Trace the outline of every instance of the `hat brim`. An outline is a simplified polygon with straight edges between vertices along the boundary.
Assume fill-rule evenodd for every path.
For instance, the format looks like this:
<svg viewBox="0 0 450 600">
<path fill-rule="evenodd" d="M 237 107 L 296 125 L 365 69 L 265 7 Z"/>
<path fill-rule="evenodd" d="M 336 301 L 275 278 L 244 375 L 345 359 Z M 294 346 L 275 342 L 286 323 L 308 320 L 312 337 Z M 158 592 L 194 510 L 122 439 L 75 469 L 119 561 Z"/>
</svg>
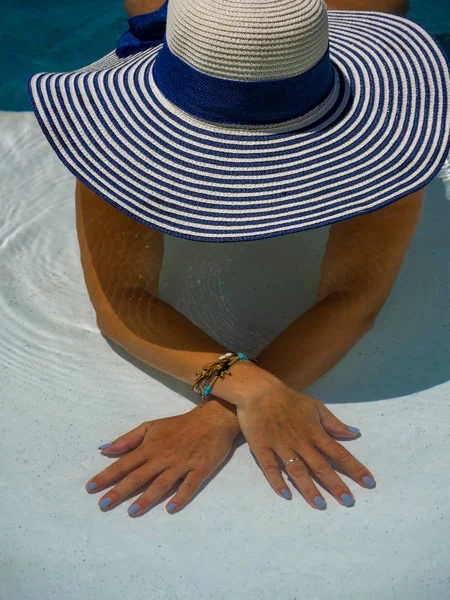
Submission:
<svg viewBox="0 0 450 600">
<path fill-rule="evenodd" d="M 404 18 L 379 12 L 329 11 L 330 54 L 335 70 L 335 86 L 327 100 L 310 114 L 281 125 L 263 127 L 216 125 L 186 114 L 163 97 L 152 78 L 152 65 L 162 45 L 120 60 L 113 52 L 86 68 L 70 73 L 37 74 L 29 79 L 29 91 L 37 118 L 53 149 L 72 173 L 102 198 L 133 218 L 164 233 L 196 241 L 219 242 L 248 241 L 292 233 L 322 226 L 376 210 L 426 186 L 437 174 L 450 151 L 450 71 L 447 57 L 437 41 L 420 26 Z"/>
</svg>

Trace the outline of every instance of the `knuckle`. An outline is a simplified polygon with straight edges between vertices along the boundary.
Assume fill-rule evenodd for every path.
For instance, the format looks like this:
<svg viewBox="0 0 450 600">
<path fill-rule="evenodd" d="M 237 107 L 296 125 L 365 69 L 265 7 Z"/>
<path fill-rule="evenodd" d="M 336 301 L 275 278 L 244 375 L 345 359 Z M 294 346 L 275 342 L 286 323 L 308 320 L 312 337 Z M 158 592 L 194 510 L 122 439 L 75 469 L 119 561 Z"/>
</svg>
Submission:
<svg viewBox="0 0 450 600">
<path fill-rule="evenodd" d="M 300 476 L 304 475 L 306 471 L 305 467 L 302 463 L 298 462 L 297 462 L 293 464 L 289 466 L 288 466 L 287 470 L 290 475 L 299 476 Z"/>
<path fill-rule="evenodd" d="M 312 440 L 316 439 L 317 435 L 311 432 L 314 430 L 309 430 L 307 439 L 304 437 L 295 439 L 295 450 L 299 456 L 304 456 L 310 454 L 311 450 L 314 446 Z"/>
<path fill-rule="evenodd" d="M 354 458 L 348 450 L 341 446 L 340 446 L 334 451 L 333 456 L 334 460 L 341 463 L 345 463 L 352 462 L 355 460 Z"/>
<path fill-rule="evenodd" d="M 115 479 L 122 478 L 127 472 L 127 471 L 124 465 L 121 461 L 117 461 L 110 466 L 107 474 Z"/>
<path fill-rule="evenodd" d="M 148 459 L 148 448 L 147 448 L 141 443 L 140 445 L 135 448 L 134 448 L 133 452 L 135 456 L 137 456 L 141 459 Z"/>
<path fill-rule="evenodd" d="M 195 492 L 198 486 L 198 483 L 194 483 L 196 482 L 189 480 L 191 481 L 184 481 L 182 487 L 183 487 L 183 491 L 188 494 L 191 494 Z"/>
<path fill-rule="evenodd" d="M 329 474 L 332 470 L 332 468 L 328 462 L 323 461 L 314 464 L 312 468 L 314 472 L 320 476 L 324 476 L 329 475 Z"/>
<path fill-rule="evenodd" d="M 261 467 L 264 471 L 265 472 L 271 474 L 278 474 L 280 471 L 279 467 L 276 465 L 272 463 L 263 463 L 262 462 Z"/>
<path fill-rule="evenodd" d="M 326 434 L 322 425 L 317 423 L 313 423 L 308 426 L 309 434 L 315 438 L 323 437 Z"/>
<path fill-rule="evenodd" d="M 321 451 L 325 453 L 334 460 L 341 461 L 347 461 L 352 456 L 348 450 L 343 446 L 331 438 L 327 435 L 321 438 L 319 447 Z"/>
<path fill-rule="evenodd" d="M 168 491 L 170 488 L 169 482 L 165 479 L 160 479 L 155 481 L 152 487 L 160 492 L 164 493 Z"/>
<path fill-rule="evenodd" d="M 131 473 L 130 473 L 127 479 L 133 486 L 140 487 L 144 485 L 145 481 L 143 476 L 137 472 L 133 472 Z"/>
<path fill-rule="evenodd" d="M 346 448 L 339 444 L 331 442 L 328 447 L 329 451 L 325 446 L 324 450 L 330 458 L 340 465 L 344 466 L 347 471 L 350 471 L 354 474 L 362 474 L 366 472 L 363 466 Z"/>
<path fill-rule="evenodd" d="M 208 470 L 211 464 L 211 460 L 210 457 L 196 457 L 195 461 L 192 461 L 192 463 L 189 467 L 204 471 Z"/>
</svg>

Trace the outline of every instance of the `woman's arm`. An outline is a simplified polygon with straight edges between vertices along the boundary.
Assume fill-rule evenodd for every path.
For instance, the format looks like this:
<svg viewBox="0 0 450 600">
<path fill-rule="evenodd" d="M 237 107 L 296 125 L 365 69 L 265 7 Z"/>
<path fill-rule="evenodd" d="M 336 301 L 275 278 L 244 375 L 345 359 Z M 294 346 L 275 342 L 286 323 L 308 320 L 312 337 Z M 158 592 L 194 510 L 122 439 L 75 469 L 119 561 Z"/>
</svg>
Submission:
<svg viewBox="0 0 450 600">
<path fill-rule="evenodd" d="M 337 364 L 366 332 L 371 329 L 391 290 L 418 225 L 426 192 L 424 188 L 404 198 L 376 211 L 336 223 L 331 226 L 326 250 L 321 269 L 321 278 L 315 304 L 267 346 L 258 358 L 259 365 L 268 370 L 288 385 L 296 389 L 303 389 L 312 384 Z"/>
<path fill-rule="evenodd" d="M 132 17 L 141 14 L 152 12 L 158 9 L 164 4 L 165 0 L 124 0 L 124 7 L 128 14 Z"/>
<path fill-rule="evenodd" d="M 164 237 L 162 233 L 131 218 L 98 196 L 78 180 L 76 190 L 76 222 L 82 268 L 90 299 L 96 313 L 98 327 L 106 335 L 136 357 L 153 367 L 191 385 L 196 374 L 205 364 L 213 361 L 226 352 L 225 348 L 169 304 L 157 297 L 158 285 L 164 250 Z M 265 377 L 273 381 L 268 372 L 251 363 L 241 363 L 233 366 L 233 376 L 217 382 L 214 387 L 215 396 L 227 400 L 227 394 L 235 395 L 234 389 L 245 390 L 251 370 L 255 370 L 261 386 Z M 229 417 L 235 419 L 235 408 L 227 402 L 216 400 L 209 403 L 208 411 L 216 409 L 225 419 Z"/>
<path fill-rule="evenodd" d="M 371 328 L 393 285 L 420 218 L 425 190 L 417 192 L 379 210 L 332 225 L 322 267 L 316 303 L 270 343 L 258 357 L 258 377 L 268 372 L 292 387 L 301 389 L 310 385 L 337 364 L 363 335 Z M 195 372 L 227 350 L 169 304 L 156 297 L 157 285 L 163 250 L 163 234 L 124 215 L 78 181 L 76 194 L 77 228 L 83 269 L 90 297 L 97 314 L 97 323 L 102 332 L 144 362 L 187 383 L 192 383 Z M 249 371 L 256 366 L 245 363 L 234 366 L 233 377 L 216 383 L 214 390 L 216 396 L 227 400 L 227 394 L 235 394 L 238 388 L 245 394 Z M 226 403 L 221 403 L 228 413 L 235 410 Z"/>
<path fill-rule="evenodd" d="M 405 15 L 409 8 L 409 0 L 325 0 L 328 10 L 352 10 L 359 11 L 363 10 L 388 12 L 401 15 Z"/>
</svg>

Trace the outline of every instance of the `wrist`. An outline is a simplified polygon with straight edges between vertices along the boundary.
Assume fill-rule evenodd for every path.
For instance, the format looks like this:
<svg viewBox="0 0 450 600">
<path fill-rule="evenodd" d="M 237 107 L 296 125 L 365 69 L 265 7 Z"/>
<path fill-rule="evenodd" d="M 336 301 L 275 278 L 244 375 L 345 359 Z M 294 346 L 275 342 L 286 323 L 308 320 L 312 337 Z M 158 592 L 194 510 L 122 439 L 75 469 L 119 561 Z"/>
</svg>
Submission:
<svg viewBox="0 0 450 600">
<path fill-rule="evenodd" d="M 203 402 L 193 409 L 193 410 L 197 412 L 198 416 L 214 425 L 226 428 L 236 435 L 241 431 L 236 413 L 236 407 L 232 404 L 222 399 L 215 396 L 212 396 L 210 400 Z"/>
<path fill-rule="evenodd" d="M 277 377 L 254 363 L 242 362 L 238 362 L 231 366 L 229 374 L 225 374 L 223 379 L 218 379 L 213 386 L 213 390 L 214 395 L 238 407 L 245 405 L 281 385 L 283 384 Z"/>
</svg>

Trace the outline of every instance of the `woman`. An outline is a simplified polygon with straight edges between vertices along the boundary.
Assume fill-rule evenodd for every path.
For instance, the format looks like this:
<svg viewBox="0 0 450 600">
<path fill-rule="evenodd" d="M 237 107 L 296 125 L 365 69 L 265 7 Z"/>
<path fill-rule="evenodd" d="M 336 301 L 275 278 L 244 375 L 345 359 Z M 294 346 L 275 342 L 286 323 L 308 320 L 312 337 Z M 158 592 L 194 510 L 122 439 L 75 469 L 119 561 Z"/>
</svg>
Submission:
<svg viewBox="0 0 450 600">
<path fill-rule="evenodd" d="M 327 503 L 313 481 L 311 474 L 344 506 L 352 506 L 356 499 L 327 459 L 331 460 L 363 487 L 372 488 L 375 484 L 374 474 L 333 438 L 352 439 L 360 430 L 342 423 L 321 401 L 300 392 L 335 366 L 374 324 L 393 286 L 420 219 L 425 193 L 423 186 L 383 207 L 349 217 L 342 215 L 332 223 L 320 274 L 320 283 L 314 305 L 301 315 L 262 351 L 255 362 L 241 360 L 230 367 L 232 377 L 218 378 L 208 399 L 183 415 L 145 422 L 100 448 L 113 456 L 127 453 L 88 481 L 86 491 L 98 493 L 115 484 L 98 502 L 101 510 L 112 509 L 143 486 L 149 486 L 129 507 L 130 516 L 141 515 L 154 505 L 180 481 L 179 489 L 165 507 L 171 513 L 181 510 L 227 457 L 236 436 L 242 432 L 273 490 L 288 500 L 292 494 L 282 475 L 278 460 L 282 461 L 287 474 L 312 508 L 325 509 Z M 228 351 L 158 296 L 159 275 L 164 251 L 163 229 L 150 226 L 122 212 L 82 182 L 80 176 L 76 189 L 77 231 L 85 280 L 101 331 L 132 354 L 150 365 L 191 385 L 202 368 Z M 404 14 L 408 8 L 403 0 L 336 0 L 327 4 L 327 10 L 372 10 Z M 124 5 L 132 17 L 160 9 L 163 0 L 127 0 Z M 136 39 L 131 27 L 125 42 L 123 56 L 133 56 L 135 44 L 152 44 L 151 36 Z M 183 0 L 171 0 L 179 7 L 183 7 Z"/>
</svg>

